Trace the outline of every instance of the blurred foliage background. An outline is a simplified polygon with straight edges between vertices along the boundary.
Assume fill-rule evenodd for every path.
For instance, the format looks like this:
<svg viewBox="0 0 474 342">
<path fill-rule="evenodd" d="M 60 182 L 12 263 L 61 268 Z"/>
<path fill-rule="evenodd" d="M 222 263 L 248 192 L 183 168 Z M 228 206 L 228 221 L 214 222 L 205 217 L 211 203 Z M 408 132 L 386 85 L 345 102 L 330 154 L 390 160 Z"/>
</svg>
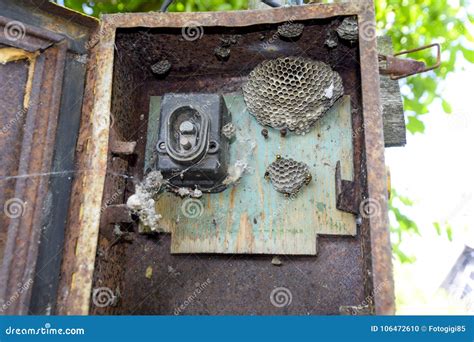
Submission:
<svg viewBox="0 0 474 342">
<path fill-rule="evenodd" d="M 425 129 L 424 121 L 429 119 L 429 106 L 438 100 L 447 114 L 452 114 L 452 106 L 443 97 L 443 80 L 451 73 L 458 69 L 457 65 L 461 58 L 474 64 L 474 42 L 473 31 L 474 15 L 467 12 L 469 5 L 468 0 L 375 0 L 377 29 L 379 35 L 388 35 L 392 37 L 395 52 L 406 50 L 437 42 L 442 46 L 442 65 L 437 71 L 414 76 L 401 81 L 401 85 L 408 131 L 414 134 L 422 134 Z M 414 205 L 410 199 L 392 189 L 392 198 L 389 200 L 393 251 L 395 256 L 403 263 L 415 262 L 415 257 L 406 254 L 401 247 L 403 239 L 413 234 L 420 235 L 417 224 L 404 213 L 404 208 Z M 97 17 L 104 13 L 159 11 L 163 0 L 54 0 L 59 4 L 84 13 Z M 212 11 L 244 10 L 248 8 L 248 0 L 175 0 L 169 8 L 169 12 Z M 442 224 L 434 222 L 433 227 L 439 235 L 451 239 L 454 231 L 448 222 Z M 408 57 L 423 60 L 428 64 L 434 63 L 434 51 L 423 51 Z"/>
</svg>

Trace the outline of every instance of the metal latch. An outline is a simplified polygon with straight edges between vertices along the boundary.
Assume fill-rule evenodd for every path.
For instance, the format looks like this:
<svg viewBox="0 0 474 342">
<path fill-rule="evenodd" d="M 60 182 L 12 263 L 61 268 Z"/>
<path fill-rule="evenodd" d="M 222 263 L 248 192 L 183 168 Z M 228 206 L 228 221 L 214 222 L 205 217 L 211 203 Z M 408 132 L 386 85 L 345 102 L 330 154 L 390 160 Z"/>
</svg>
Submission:
<svg viewBox="0 0 474 342">
<path fill-rule="evenodd" d="M 441 63 L 441 49 L 438 43 L 432 44 L 417 48 L 400 52 L 392 56 L 379 55 L 379 72 L 383 75 L 390 75 L 391 80 L 396 80 L 435 69 L 439 67 Z M 431 48 L 436 46 L 437 50 L 437 60 L 435 64 L 429 67 L 423 62 L 405 58 L 398 58 L 398 56 L 407 54 Z"/>
</svg>

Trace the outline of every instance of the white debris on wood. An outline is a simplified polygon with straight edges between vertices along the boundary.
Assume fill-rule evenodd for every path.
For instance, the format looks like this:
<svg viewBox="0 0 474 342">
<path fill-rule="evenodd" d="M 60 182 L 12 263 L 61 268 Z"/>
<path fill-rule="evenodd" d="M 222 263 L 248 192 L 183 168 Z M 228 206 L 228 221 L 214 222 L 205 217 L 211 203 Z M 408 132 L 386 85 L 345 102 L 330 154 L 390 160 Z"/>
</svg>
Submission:
<svg viewBox="0 0 474 342">
<path fill-rule="evenodd" d="M 191 197 L 195 198 L 199 198 L 202 197 L 203 194 L 202 191 L 196 188 L 191 194 Z"/>
<path fill-rule="evenodd" d="M 190 189 L 188 188 L 180 188 L 177 190 L 177 194 L 182 197 L 188 196 L 190 193 Z"/>
<path fill-rule="evenodd" d="M 127 204 L 131 211 L 138 216 L 141 223 L 139 231 L 141 233 L 151 233 L 160 231 L 159 223 L 162 216 L 156 212 L 155 203 L 155 198 L 160 191 L 163 180 L 162 174 L 158 171 L 151 171 L 146 177 L 143 182 L 137 185 L 135 194 L 129 197 Z"/>
<path fill-rule="evenodd" d="M 228 170 L 228 175 L 224 181 L 223 180 L 223 184 L 228 185 L 235 183 L 240 179 L 248 167 L 248 165 L 245 161 L 239 160 L 237 160 L 234 165 L 231 165 Z"/>
<path fill-rule="evenodd" d="M 228 171 L 228 176 L 224 179 L 223 184 L 226 185 L 230 185 L 238 182 L 242 176 L 246 172 L 251 173 L 253 169 L 248 165 L 248 161 L 251 160 L 252 155 L 256 146 L 256 141 L 249 137 L 243 138 L 239 136 L 237 140 L 240 147 L 237 152 L 237 158 L 234 164 L 229 166 Z"/>
<path fill-rule="evenodd" d="M 331 99 L 333 97 L 334 91 L 334 83 L 330 83 L 332 84 L 326 89 L 324 94 L 326 98 Z"/>
<path fill-rule="evenodd" d="M 202 197 L 203 194 L 201 190 L 197 189 L 197 188 L 193 190 L 189 188 L 185 187 L 183 187 L 176 189 L 177 188 L 172 188 L 169 190 L 175 193 L 181 197 L 186 197 L 188 196 L 194 198 L 198 198 Z"/>
</svg>

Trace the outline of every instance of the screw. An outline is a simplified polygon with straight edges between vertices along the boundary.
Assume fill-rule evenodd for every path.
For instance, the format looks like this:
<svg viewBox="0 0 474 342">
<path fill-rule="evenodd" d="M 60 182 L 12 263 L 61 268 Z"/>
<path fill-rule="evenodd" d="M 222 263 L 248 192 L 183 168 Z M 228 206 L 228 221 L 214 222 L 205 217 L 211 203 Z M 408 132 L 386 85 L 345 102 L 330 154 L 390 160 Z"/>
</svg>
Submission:
<svg viewBox="0 0 474 342">
<path fill-rule="evenodd" d="M 282 158 L 281 155 L 276 155 L 276 159 L 278 160 Z"/>
<path fill-rule="evenodd" d="M 281 130 L 280 128 L 280 133 L 281 137 L 285 137 L 287 134 L 287 128 L 282 128 Z"/>
<path fill-rule="evenodd" d="M 261 133 L 266 140 L 268 137 L 268 130 L 266 129 L 262 129 Z"/>
</svg>

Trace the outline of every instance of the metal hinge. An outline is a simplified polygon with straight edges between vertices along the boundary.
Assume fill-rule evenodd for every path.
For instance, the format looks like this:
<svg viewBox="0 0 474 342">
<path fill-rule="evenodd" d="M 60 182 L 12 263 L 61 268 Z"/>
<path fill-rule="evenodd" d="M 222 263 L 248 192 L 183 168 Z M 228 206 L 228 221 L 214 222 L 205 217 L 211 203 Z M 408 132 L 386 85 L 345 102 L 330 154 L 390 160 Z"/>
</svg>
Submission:
<svg viewBox="0 0 474 342">
<path fill-rule="evenodd" d="M 439 67 L 441 63 L 441 49 L 439 43 L 435 43 L 414 49 L 403 51 L 393 55 L 394 56 L 379 55 L 379 72 L 383 75 L 390 75 L 391 80 L 396 80 L 435 69 Z M 436 46 L 437 50 L 437 60 L 435 64 L 429 67 L 423 62 L 405 58 L 398 58 L 398 56 L 407 54 L 431 48 Z"/>
</svg>

